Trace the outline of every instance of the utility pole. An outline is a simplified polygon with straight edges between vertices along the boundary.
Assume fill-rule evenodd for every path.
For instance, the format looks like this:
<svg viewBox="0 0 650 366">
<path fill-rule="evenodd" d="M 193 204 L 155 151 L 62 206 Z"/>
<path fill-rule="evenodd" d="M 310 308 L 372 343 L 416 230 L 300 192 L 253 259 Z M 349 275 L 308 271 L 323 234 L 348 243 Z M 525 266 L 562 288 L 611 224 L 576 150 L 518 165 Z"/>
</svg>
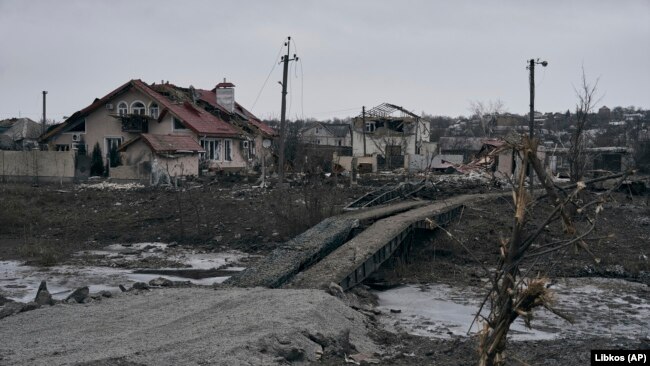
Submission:
<svg viewBox="0 0 650 366">
<path fill-rule="evenodd" d="M 367 153 L 366 148 L 366 121 L 365 106 L 363 106 L 362 109 L 362 117 L 363 125 L 362 123 L 363 139 L 363 156 L 365 157 Z"/>
<path fill-rule="evenodd" d="M 287 89 L 288 67 L 289 61 L 297 61 L 298 57 L 294 53 L 293 58 L 289 59 L 290 51 L 290 43 L 291 39 L 290 35 L 284 45 L 287 46 L 287 51 L 286 55 L 282 57 L 281 61 L 283 64 L 283 69 L 282 94 L 281 113 L 280 136 L 279 166 L 279 172 L 280 184 L 284 183 L 285 167 L 284 168 L 285 158 L 286 123 L 286 99 Z"/>
<path fill-rule="evenodd" d="M 42 127 L 42 133 L 43 135 L 46 131 L 46 96 L 48 92 L 46 91 L 42 91 L 43 107 Z"/>
<path fill-rule="evenodd" d="M 535 85 L 534 77 L 535 73 L 535 65 L 540 64 L 545 68 L 548 64 L 547 60 L 540 62 L 539 59 L 530 59 L 528 62 L 529 75 L 530 89 L 530 101 L 529 124 L 529 138 L 532 144 L 534 136 L 534 113 Z M 528 170 L 528 174 L 530 187 L 530 192 L 532 197 L 533 191 L 533 170 L 531 165 L 529 163 Z M 535 155 L 538 153 L 535 151 Z"/>
</svg>

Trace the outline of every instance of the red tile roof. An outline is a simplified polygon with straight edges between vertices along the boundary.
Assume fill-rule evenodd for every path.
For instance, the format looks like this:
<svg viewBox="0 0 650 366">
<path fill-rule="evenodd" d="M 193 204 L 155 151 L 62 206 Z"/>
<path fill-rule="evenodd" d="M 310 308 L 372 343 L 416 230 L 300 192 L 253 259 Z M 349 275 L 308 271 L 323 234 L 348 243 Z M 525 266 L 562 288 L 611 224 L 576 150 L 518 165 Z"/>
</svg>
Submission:
<svg viewBox="0 0 650 366">
<path fill-rule="evenodd" d="M 127 142 L 120 147 L 120 151 L 126 150 L 130 145 L 139 140 L 142 139 L 144 143 L 148 145 L 154 153 L 168 153 L 189 152 L 196 153 L 205 151 L 190 135 L 169 135 L 147 134 L 144 133 Z"/>
<path fill-rule="evenodd" d="M 99 99 L 95 99 L 92 104 L 76 112 L 63 123 L 41 137 L 41 140 L 45 140 L 63 131 L 70 123 L 74 122 L 79 118 L 85 116 L 102 107 L 115 96 L 132 87 L 149 96 L 158 103 L 164 112 L 165 109 L 178 118 L 190 129 L 201 136 L 222 137 L 236 137 L 241 134 L 239 130 L 217 117 L 201 108 L 195 108 L 190 103 L 176 104 L 154 90 L 145 83 L 138 79 L 131 80 Z"/>
<path fill-rule="evenodd" d="M 219 118 L 201 108 L 195 108 L 191 103 L 175 104 L 168 99 L 156 92 L 143 82 L 135 79 L 133 84 L 161 104 L 161 106 L 167 109 L 178 118 L 192 130 L 199 135 L 203 136 L 234 137 L 239 135 L 240 133 L 237 129 Z"/>
<path fill-rule="evenodd" d="M 277 132 L 272 128 L 257 118 L 257 117 L 237 103 L 235 103 L 236 109 L 242 113 L 248 119 L 248 123 L 249 122 L 260 130 L 265 134 L 269 136 L 276 136 Z M 230 113 L 222 106 L 216 102 L 216 94 L 215 89 L 210 90 L 196 89 L 199 96 L 199 99 L 220 110 L 225 113 Z"/>
</svg>

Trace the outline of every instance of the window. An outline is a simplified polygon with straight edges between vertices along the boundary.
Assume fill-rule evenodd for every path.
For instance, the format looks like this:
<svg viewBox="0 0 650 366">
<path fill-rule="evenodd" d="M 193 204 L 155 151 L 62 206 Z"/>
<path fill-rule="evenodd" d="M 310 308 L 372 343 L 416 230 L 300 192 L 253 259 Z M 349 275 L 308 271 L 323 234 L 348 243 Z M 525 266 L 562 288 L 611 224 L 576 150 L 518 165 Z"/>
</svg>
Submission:
<svg viewBox="0 0 650 366">
<path fill-rule="evenodd" d="M 321 144 L 321 140 L 319 139 L 317 139 L 316 142 L 316 144 L 320 145 Z"/>
<path fill-rule="evenodd" d="M 200 142 L 201 146 L 207 151 L 201 154 L 202 159 L 207 160 L 220 160 L 220 140 L 210 139 L 202 139 Z"/>
<path fill-rule="evenodd" d="M 173 130 L 185 130 L 186 128 L 185 126 L 179 118 L 173 117 Z"/>
<path fill-rule="evenodd" d="M 78 133 L 80 132 L 84 133 L 86 132 L 85 123 L 85 119 L 78 123 L 68 130 L 68 132 L 74 133 Z"/>
<path fill-rule="evenodd" d="M 131 106 L 131 113 L 135 115 L 145 115 L 146 111 L 145 105 L 141 102 L 137 101 L 135 102 L 133 102 Z"/>
<path fill-rule="evenodd" d="M 231 140 L 227 139 L 225 140 L 224 141 L 224 160 L 227 161 L 232 161 L 232 147 Z"/>
<path fill-rule="evenodd" d="M 157 119 L 159 116 L 159 108 L 158 104 L 154 103 L 152 103 L 149 108 L 149 114 L 152 118 Z"/>
<path fill-rule="evenodd" d="M 68 144 L 57 144 L 56 147 L 56 151 L 69 151 L 70 149 L 70 145 Z"/>
<path fill-rule="evenodd" d="M 126 103 L 127 102 L 120 102 L 118 105 L 118 115 L 121 116 L 126 116 L 128 113 L 128 107 Z"/>
<path fill-rule="evenodd" d="M 122 144 L 123 138 L 121 137 L 108 137 L 110 138 L 106 138 L 106 148 L 107 148 L 106 152 L 108 155 L 113 148 L 117 149 Z"/>
<path fill-rule="evenodd" d="M 338 146 L 342 146 L 342 142 L 340 139 L 338 140 L 337 141 Z"/>
<path fill-rule="evenodd" d="M 375 123 L 373 122 L 366 122 L 365 127 L 365 131 L 368 132 L 374 132 L 376 127 Z"/>
<path fill-rule="evenodd" d="M 317 135 L 320 131 L 320 128 L 317 127 L 315 130 L 315 131 Z"/>
</svg>

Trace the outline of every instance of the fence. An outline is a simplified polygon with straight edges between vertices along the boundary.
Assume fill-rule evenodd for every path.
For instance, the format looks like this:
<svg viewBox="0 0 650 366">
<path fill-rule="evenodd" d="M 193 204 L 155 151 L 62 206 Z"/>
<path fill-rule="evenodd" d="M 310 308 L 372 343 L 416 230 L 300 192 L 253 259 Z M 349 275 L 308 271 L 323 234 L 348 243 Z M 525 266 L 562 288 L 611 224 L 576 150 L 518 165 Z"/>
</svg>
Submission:
<svg viewBox="0 0 650 366">
<path fill-rule="evenodd" d="M 37 150 L 19 151 L 8 151 L 0 150 L 0 170 L 2 182 L 57 182 L 61 183 L 66 182 L 72 182 L 75 177 L 75 151 L 41 151 Z"/>
</svg>

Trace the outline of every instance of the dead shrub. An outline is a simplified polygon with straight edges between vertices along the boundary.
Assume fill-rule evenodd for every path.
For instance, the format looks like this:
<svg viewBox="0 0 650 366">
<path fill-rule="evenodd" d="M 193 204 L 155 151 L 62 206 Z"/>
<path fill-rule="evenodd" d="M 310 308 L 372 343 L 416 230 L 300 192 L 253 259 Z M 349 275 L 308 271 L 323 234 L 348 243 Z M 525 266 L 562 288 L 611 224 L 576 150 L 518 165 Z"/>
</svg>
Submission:
<svg viewBox="0 0 650 366">
<path fill-rule="evenodd" d="M 292 237 L 301 233 L 310 227 L 315 225 L 324 219 L 339 213 L 341 205 L 341 198 L 335 192 L 335 190 L 317 186 L 304 186 L 295 191 L 291 192 L 286 190 L 274 190 L 271 194 L 270 207 L 275 219 L 277 228 L 283 236 Z"/>
</svg>

